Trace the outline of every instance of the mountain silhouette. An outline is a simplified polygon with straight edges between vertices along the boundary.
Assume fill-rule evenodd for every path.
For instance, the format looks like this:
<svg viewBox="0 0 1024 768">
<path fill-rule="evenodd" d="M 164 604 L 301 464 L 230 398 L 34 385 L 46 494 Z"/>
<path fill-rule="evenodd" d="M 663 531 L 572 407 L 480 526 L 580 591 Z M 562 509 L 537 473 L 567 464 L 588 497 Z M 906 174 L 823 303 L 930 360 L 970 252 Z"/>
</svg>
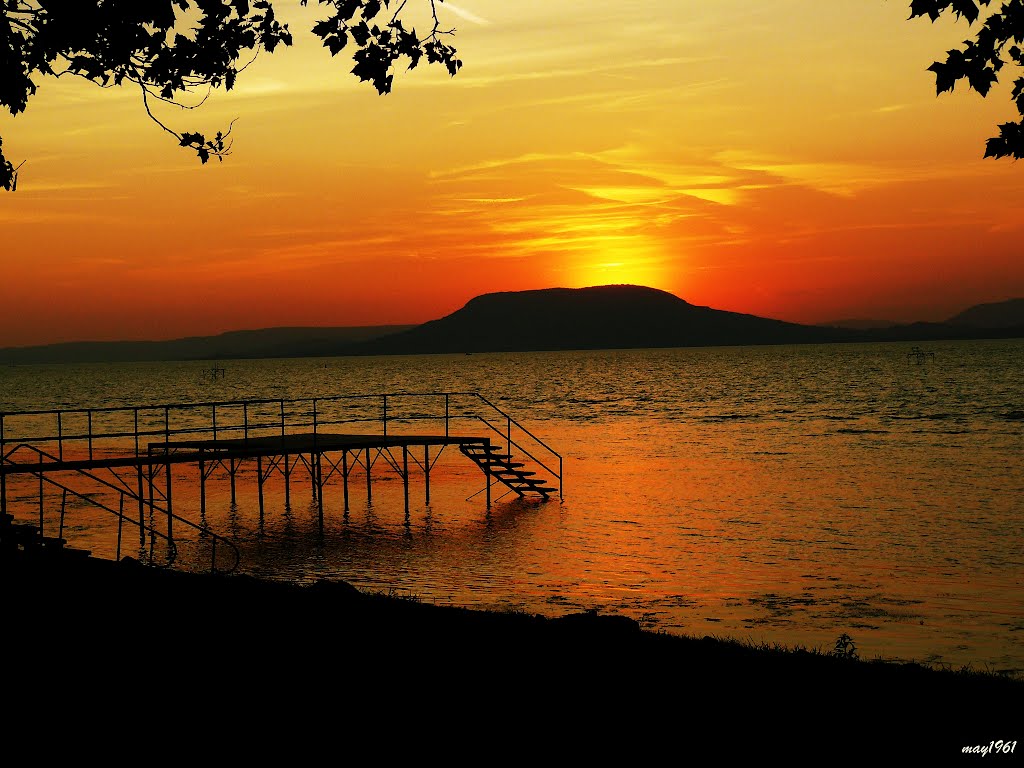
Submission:
<svg viewBox="0 0 1024 768">
<path fill-rule="evenodd" d="M 398 332 L 414 326 L 402 325 L 382 326 L 330 327 L 281 327 L 252 330 L 229 331 L 215 336 L 199 336 L 163 341 L 77 341 L 25 347 L 0 349 L 0 362 L 12 364 L 80 363 L 101 362 L 130 362 L 288 357 L 329 355 L 348 344 Z"/>
<path fill-rule="evenodd" d="M 578 289 L 560 288 L 486 294 L 475 298 L 454 313 L 405 331 L 348 347 L 346 354 L 414 354 L 533 351 L 614 348 L 641 348 L 759 344 L 825 343 L 858 339 L 853 331 L 803 325 L 693 305 L 670 293 L 652 288 L 632 285 L 611 285 Z"/>
<path fill-rule="evenodd" d="M 160 341 L 72 342 L 0 350 L 0 363 L 9 364 L 202 360 L 370 355 L 534 351 L 855 342 L 899 342 L 1024 337 L 1024 298 L 974 306 L 942 323 L 922 322 L 871 328 L 805 325 L 695 305 L 665 291 L 636 285 L 611 285 L 578 289 L 558 288 L 485 294 L 470 300 L 464 307 L 444 317 L 417 326 L 291 327 L 227 332 L 219 335 Z"/>
<path fill-rule="evenodd" d="M 949 325 L 968 326 L 976 328 L 1004 328 L 1018 326 L 1024 326 L 1024 298 L 1017 298 L 1000 302 L 975 305 L 954 316 L 946 321 Z"/>
</svg>

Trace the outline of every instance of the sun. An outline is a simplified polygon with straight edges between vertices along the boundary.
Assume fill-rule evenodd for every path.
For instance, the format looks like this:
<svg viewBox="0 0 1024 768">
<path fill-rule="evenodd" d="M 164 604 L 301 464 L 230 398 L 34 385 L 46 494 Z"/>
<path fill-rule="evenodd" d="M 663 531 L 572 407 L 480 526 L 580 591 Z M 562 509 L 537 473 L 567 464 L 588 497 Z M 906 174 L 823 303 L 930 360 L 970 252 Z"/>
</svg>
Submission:
<svg viewBox="0 0 1024 768">
<path fill-rule="evenodd" d="M 569 271 L 572 287 L 585 287 L 599 285 L 636 285 L 667 290 L 670 282 L 670 271 L 663 258 L 651 253 L 633 250 L 618 251 L 610 249 L 601 252 L 595 259 L 578 261 Z"/>
</svg>

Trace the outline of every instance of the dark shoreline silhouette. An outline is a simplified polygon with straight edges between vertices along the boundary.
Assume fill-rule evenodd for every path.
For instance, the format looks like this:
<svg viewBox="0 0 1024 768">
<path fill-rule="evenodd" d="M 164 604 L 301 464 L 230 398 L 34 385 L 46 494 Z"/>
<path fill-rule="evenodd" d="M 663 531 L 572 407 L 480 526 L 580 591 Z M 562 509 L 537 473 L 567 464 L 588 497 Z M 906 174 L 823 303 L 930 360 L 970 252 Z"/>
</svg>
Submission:
<svg viewBox="0 0 1024 768">
<path fill-rule="evenodd" d="M 921 322 L 862 328 L 799 324 L 693 305 L 669 293 L 640 286 L 617 285 L 577 289 L 560 288 L 486 294 L 472 299 L 462 308 L 442 318 L 415 326 L 382 326 L 338 328 L 274 328 L 166 341 L 78 342 L 0 349 L 0 364 L 24 364 L 204 360 L 371 355 L 468 353 L 825 343 L 906 342 L 1024 337 L 1024 299 L 974 306 L 941 323 Z"/>
<path fill-rule="evenodd" d="M 722 746 L 705 740 L 730 733 L 733 747 L 746 740 L 768 755 L 812 746 L 839 750 L 840 757 L 882 755 L 897 740 L 907 740 L 907 751 L 892 754 L 895 760 L 958 759 L 963 746 L 1018 737 L 1024 680 L 996 675 L 932 669 L 920 665 L 845 659 L 823 652 L 759 648 L 713 637 L 687 637 L 644 631 L 630 618 L 583 613 L 554 618 L 430 605 L 408 599 L 360 592 L 346 583 L 323 581 L 303 586 L 239 575 L 198 574 L 152 568 L 131 560 L 113 561 L 7 552 L 0 559 L 5 595 L 6 643 L 28 661 L 7 667 L 7 695 L 23 686 L 36 692 L 83 677 L 97 684 L 116 671 L 145 670 L 159 682 L 157 706 L 199 706 L 210 682 L 233 692 L 232 710 L 218 710 L 218 728 L 253 705 L 263 719 L 280 710 L 294 717 L 294 707 L 315 707 L 324 696 L 358 709 L 366 692 L 382 695 L 401 711 L 409 695 L 435 700 L 447 715 L 513 712 L 532 718 L 556 705 L 562 714 L 590 712 L 616 719 L 643 714 L 650 728 L 668 721 L 671 731 L 650 731 L 644 744 L 683 739 L 687 756 Z M 262 696 L 248 703 L 243 694 Z"/>
</svg>

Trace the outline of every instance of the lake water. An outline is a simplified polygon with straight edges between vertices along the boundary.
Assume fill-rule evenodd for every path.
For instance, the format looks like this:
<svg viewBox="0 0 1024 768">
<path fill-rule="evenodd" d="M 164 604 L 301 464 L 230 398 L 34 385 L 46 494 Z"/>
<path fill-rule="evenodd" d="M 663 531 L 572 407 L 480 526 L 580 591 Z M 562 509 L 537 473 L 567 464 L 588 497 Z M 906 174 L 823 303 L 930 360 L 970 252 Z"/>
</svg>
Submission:
<svg viewBox="0 0 1024 768">
<path fill-rule="evenodd" d="M 258 512 L 254 466 L 242 465 L 236 503 L 231 505 L 223 471 L 209 477 L 206 525 L 238 543 L 243 573 L 306 582 L 325 577 L 343 579 L 359 587 L 441 603 L 555 615 L 587 609 L 629 615 L 651 629 L 828 650 L 842 632 L 851 635 L 862 658 L 898 658 L 961 668 L 1024 671 L 1024 340 L 928 343 L 919 362 L 904 344 L 799 346 L 239 361 L 222 362 L 223 377 L 209 377 L 210 362 L 6 367 L 0 370 L 0 410 L 74 408 L 391 392 L 479 391 L 564 456 L 564 499 L 525 503 L 506 496 L 486 507 L 480 470 L 452 448 L 436 457 L 428 506 L 421 472 L 412 471 L 408 517 L 400 477 L 382 462 L 374 468 L 372 501 L 354 476 L 348 513 L 344 513 L 340 480 L 326 484 L 324 536 L 306 472 L 297 468 L 287 504 L 280 474 L 268 480 L 263 519 Z M 110 535 L 69 509 L 67 531 L 72 544 L 100 551 Z M 181 471 L 175 481 L 175 512 L 198 519 L 198 480 Z M 11 483 L 11 512 L 30 521 L 36 516 L 31 488 Z M 403 430 L 398 418 L 388 432 Z"/>
</svg>

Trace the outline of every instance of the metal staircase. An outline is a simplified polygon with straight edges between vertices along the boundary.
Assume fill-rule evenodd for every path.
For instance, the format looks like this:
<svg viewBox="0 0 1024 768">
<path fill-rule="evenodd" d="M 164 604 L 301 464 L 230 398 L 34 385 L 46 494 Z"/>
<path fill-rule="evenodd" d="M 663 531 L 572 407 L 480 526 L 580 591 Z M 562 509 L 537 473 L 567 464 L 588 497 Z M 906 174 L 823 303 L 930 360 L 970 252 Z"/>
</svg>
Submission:
<svg viewBox="0 0 1024 768">
<path fill-rule="evenodd" d="M 93 553 L 88 550 L 68 547 L 64 534 L 65 514 L 69 497 L 117 518 L 117 546 L 113 560 L 120 560 L 122 556 L 122 530 L 125 525 L 136 529 L 140 537 L 140 556 L 148 546 L 147 564 L 169 567 L 175 564 L 179 553 L 179 541 L 142 520 L 136 520 L 125 513 L 125 499 L 137 503 L 148 510 L 150 515 L 170 520 L 193 531 L 197 538 L 205 543 L 203 549 L 208 550 L 209 571 L 227 573 L 236 570 L 240 560 L 239 550 L 231 541 L 206 527 L 179 516 L 143 497 L 141 490 L 133 493 L 128 487 L 99 476 L 83 468 L 71 470 L 72 477 L 85 485 L 77 488 L 51 477 L 42 469 L 46 462 L 58 462 L 59 458 L 33 445 L 20 444 L 1 457 L 4 463 L 15 465 L 18 454 L 27 454 L 30 460 L 24 463 L 39 467 L 39 471 L 33 473 L 39 480 L 40 517 L 38 524 L 15 521 L 15 516 L 4 511 L 0 517 L 0 552 L 21 552 L 33 555 L 67 555 L 75 557 L 90 557 Z M 43 485 L 60 490 L 61 503 L 56 536 L 44 535 L 45 525 L 42 506 Z M 113 494 L 120 501 L 116 508 L 99 498 L 98 490 Z M 155 544 L 158 540 L 162 543 L 163 562 L 158 562 Z M 118 481 L 124 482 L 115 474 Z"/>
<path fill-rule="evenodd" d="M 460 451 L 477 464 L 488 477 L 502 483 L 522 498 L 534 493 L 545 499 L 560 490 L 556 487 L 551 485 L 544 479 L 535 477 L 536 472 L 523 469 L 525 463 L 514 461 L 512 455 L 503 452 L 503 446 L 486 443 L 460 446 Z"/>
</svg>

